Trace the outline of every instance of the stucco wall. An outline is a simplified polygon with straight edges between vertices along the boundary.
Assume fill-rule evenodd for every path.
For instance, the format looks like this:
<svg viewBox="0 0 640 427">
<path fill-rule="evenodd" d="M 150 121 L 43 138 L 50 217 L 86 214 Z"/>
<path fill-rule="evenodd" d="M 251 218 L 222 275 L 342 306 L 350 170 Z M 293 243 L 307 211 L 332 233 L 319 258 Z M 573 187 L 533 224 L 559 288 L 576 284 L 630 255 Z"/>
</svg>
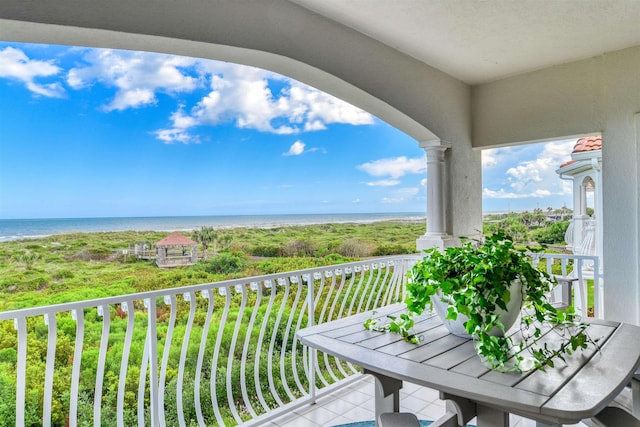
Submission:
<svg viewBox="0 0 640 427">
<path fill-rule="evenodd" d="M 640 277 L 639 273 L 640 255 L 640 198 L 640 156 L 637 115 L 640 111 L 640 47 L 634 47 L 594 58 L 534 72 L 475 87 L 472 92 L 473 136 L 474 146 L 483 148 L 523 142 L 602 132 L 603 140 L 603 259 L 605 271 L 605 314 L 608 318 L 640 324 Z"/>
</svg>

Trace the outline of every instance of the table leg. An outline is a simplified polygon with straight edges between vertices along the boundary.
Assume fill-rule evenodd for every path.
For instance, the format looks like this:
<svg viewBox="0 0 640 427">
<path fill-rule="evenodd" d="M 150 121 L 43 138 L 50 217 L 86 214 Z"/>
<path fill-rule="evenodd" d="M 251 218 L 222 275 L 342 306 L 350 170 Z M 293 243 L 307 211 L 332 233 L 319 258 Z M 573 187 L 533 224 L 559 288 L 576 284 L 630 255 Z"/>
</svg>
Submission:
<svg viewBox="0 0 640 427">
<path fill-rule="evenodd" d="M 363 373 L 372 375 L 375 379 L 375 413 L 376 425 L 378 422 L 379 417 L 382 413 L 389 412 L 399 412 L 400 408 L 399 401 L 399 392 L 402 387 L 402 381 L 394 378 L 392 378 L 363 368 Z"/>
<path fill-rule="evenodd" d="M 477 421 L 477 427 L 509 427 L 509 413 L 490 407 L 478 404 L 476 405 Z"/>
</svg>

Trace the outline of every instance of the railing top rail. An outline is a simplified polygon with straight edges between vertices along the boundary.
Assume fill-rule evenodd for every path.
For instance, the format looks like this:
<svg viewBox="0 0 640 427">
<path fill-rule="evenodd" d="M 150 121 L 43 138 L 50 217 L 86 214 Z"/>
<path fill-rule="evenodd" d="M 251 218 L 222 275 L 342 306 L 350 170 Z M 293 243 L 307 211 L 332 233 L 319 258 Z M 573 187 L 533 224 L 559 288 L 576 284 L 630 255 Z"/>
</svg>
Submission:
<svg viewBox="0 0 640 427">
<path fill-rule="evenodd" d="M 408 254 L 382 257 L 347 263 L 330 265 L 299 270 L 247 277 L 216 282 L 203 283 L 194 285 L 121 295 L 109 297 L 43 306 L 0 312 L 0 320 L 10 320 L 61 312 L 65 312 L 121 303 L 125 301 L 139 301 L 149 299 L 155 299 L 170 295 L 175 295 L 189 293 L 196 293 L 206 290 L 233 287 L 254 282 L 262 282 L 288 276 L 290 277 L 297 276 L 312 275 L 317 272 L 323 272 L 329 270 L 343 269 L 377 263 L 393 261 L 412 260 L 417 260 L 420 256 Z"/>
<path fill-rule="evenodd" d="M 565 254 L 554 253 L 536 252 L 530 252 L 526 254 L 533 258 L 547 258 L 570 259 L 594 260 L 599 258 L 595 255 L 587 255 Z"/>
</svg>

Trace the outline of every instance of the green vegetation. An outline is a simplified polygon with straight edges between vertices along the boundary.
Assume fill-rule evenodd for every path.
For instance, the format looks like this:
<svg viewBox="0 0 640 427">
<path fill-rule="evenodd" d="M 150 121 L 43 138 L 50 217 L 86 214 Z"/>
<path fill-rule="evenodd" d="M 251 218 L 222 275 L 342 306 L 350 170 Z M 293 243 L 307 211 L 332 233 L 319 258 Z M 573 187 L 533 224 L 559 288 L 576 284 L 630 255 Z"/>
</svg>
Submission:
<svg viewBox="0 0 640 427">
<path fill-rule="evenodd" d="M 392 222 L 380 222 L 371 224 L 329 224 L 268 228 L 240 228 L 211 231 L 206 227 L 191 233 L 185 233 L 195 240 L 214 248 L 214 254 L 191 267 L 162 270 L 158 268 L 153 260 L 138 260 L 133 253 L 133 244 L 145 241 L 149 247 L 166 236 L 168 232 L 139 232 L 85 233 L 57 235 L 35 240 L 0 242 L 0 311 L 90 299 L 225 280 L 346 262 L 359 258 L 372 256 L 413 253 L 415 249 L 415 239 L 424 232 L 424 223 Z"/>
<path fill-rule="evenodd" d="M 545 244 L 562 244 L 564 241 L 564 235 L 569 225 L 568 221 L 572 215 L 572 211 L 566 208 L 554 210 L 548 207 L 546 215 L 543 210 L 538 208 L 531 212 L 510 213 L 489 215 L 485 217 L 483 227 L 483 234 L 490 235 L 502 231 L 513 237 L 516 242 L 527 244 L 534 242 Z"/>
<path fill-rule="evenodd" d="M 137 260 L 132 249 L 135 243 L 146 242 L 149 247 L 166 236 L 166 232 L 140 232 L 84 233 L 57 235 L 35 240 L 0 242 L 0 311 L 182 286 L 334 264 L 367 257 L 414 253 L 415 239 L 424 233 L 424 223 L 388 221 L 369 224 L 327 224 L 265 228 L 239 228 L 214 230 L 207 226 L 190 233 L 190 237 L 201 243 L 201 255 L 213 245 L 213 258 L 209 255 L 195 266 L 170 270 L 158 270 L 153 260 Z M 517 242 L 526 243 L 533 241 L 548 244 L 562 243 L 568 222 L 551 222 L 539 209 L 533 212 L 515 213 L 488 216 L 484 221 L 484 234 L 492 234 L 500 230 L 512 235 Z M 565 217 L 571 213 L 564 210 Z"/>
</svg>

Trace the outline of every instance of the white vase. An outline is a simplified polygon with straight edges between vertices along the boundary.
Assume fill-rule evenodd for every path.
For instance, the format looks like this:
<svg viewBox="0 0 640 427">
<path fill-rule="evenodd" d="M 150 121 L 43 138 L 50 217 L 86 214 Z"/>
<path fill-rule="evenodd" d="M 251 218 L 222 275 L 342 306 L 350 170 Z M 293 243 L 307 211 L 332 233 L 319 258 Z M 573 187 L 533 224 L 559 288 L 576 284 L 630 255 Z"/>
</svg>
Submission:
<svg viewBox="0 0 640 427">
<path fill-rule="evenodd" d="M 460 337 L 471 339 L 473 337 L 468 334 L 463 324 L 468 320 L 467 316 L 459 314 L 455 321 L 446 319 L 449 304 L 446 296 L 444 297 L 438 295 L 430 297 L 437 313 L 450 333 Z M 497 313 L 501 315 L 500 319 L 504 326 L 505 331 L 508 331 L 514 324 L 518 318 L 522 307 L 522 285 L 520 280 L 517 279 L 511 282 L 510 292 L 511 296 L 506 311 L 498 308 Z M 489 335 L 501 335 L 504 333 L 498 327 L 494 327 Z"/>
</svg>

